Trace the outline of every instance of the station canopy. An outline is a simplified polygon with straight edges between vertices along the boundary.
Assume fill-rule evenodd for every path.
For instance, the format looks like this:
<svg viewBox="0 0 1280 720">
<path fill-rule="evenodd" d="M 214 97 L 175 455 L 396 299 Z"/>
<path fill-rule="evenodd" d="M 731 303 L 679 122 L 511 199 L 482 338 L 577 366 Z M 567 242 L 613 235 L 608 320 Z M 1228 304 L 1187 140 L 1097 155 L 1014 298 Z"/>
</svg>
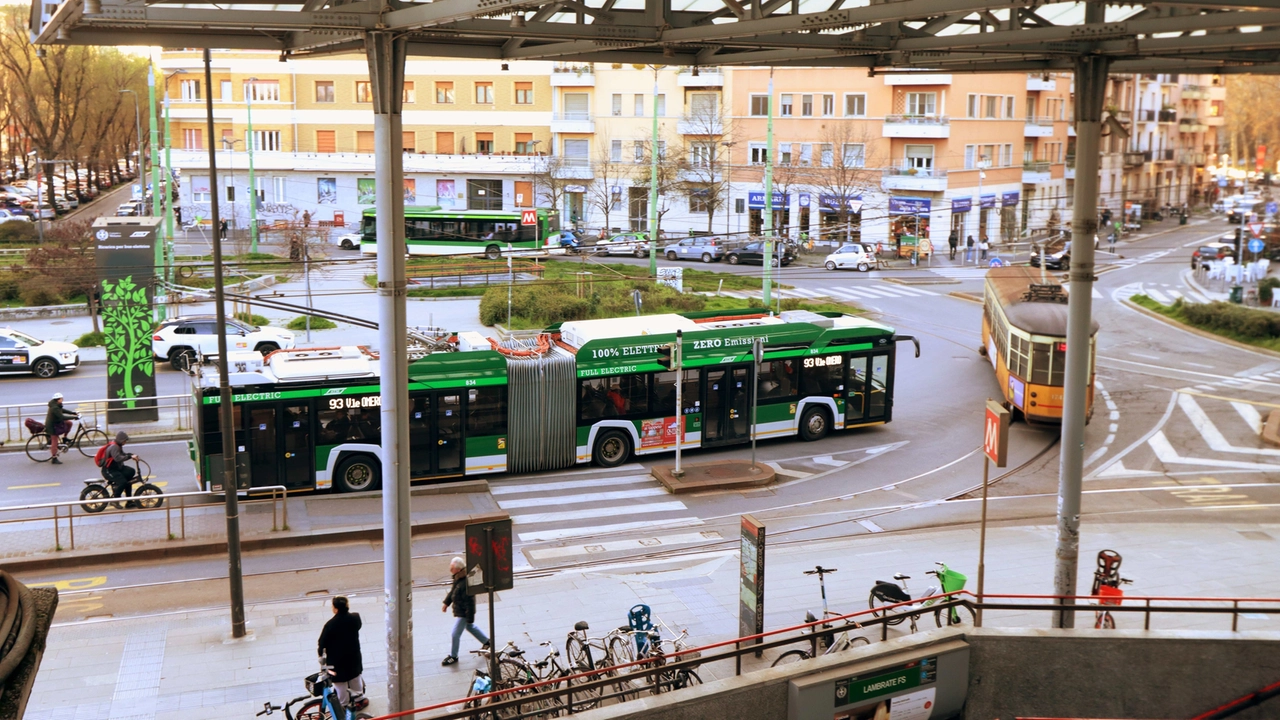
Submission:
<svg viewBox="0 0 1280 720">
<path fill-rule="evenodd" d="M 1085 3 L 981 0 L 907 0 L 869 3 L 863 0 L 443 0 L 434 2 L 309 0 L 214 4 L 166 0 L 67 0 L 55 6 L 34 0 L 31 12 L 31 35 L 37 44 L 136 45 L 279 51 L 283 57 L 363 52 L 365 35 L 382 30 L 407 38 L 409 55 L 476 59 L 605 62 L 711 68 L 715 66 L 839 66 L 897 70 L 934 69 L 944 72 L 1002 72 L 1071 70 L 1080 56 L 1106 56 L 1111 72 L 1280 74 L 1280 0 L 1164 0 L 1142 4 L 1106 5 L 1104 12 L 1086 13 Z"/>
</svg>

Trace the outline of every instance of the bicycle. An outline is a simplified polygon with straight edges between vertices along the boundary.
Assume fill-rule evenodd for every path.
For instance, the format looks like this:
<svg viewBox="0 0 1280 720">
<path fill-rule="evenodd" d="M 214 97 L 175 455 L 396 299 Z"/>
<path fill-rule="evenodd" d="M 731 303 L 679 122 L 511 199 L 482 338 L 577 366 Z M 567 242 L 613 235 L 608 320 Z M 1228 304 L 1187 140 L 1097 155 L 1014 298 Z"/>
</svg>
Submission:
<svg viewBox="0 0 1280 720">
<path fill-rule="evenodd" d="M 629 627 L 619 628 L 616 633 L 618 652 L 627 656 L 623 658 L 615 658 L 615 662 L 626 663 L 644 660 L 650 661 L 631 669 L 617 685 L 624 700 L 639 693 L 641 689 L 631 678 L 643 674 L 646 678 L 643 682 L 654 695 L 660 694 L 664 687 L 674 690 L 701 684 L 701 679 L 693 668 L 681 668 L 674 670 L 663 670 L 668 655 L 678 655 L 678 661 L 693 659 L 699 656 L 688 652 L 688 630 L 684 628 L 678 636 L 659 618 L 656 625 L 648 629 L 634 630 Z M 663 643 L 669 643 L 672 647 L 670 654 L 663 650 Z M 662 634 L 663 629 L 672 635 L 673 639 L 663 639 Z M 637 643 L 629 642 L 630 638 L 637 638 Z"/>
<path fill-rule="evenodd" d="M 892 578 L 902 582 L 901 586 L 891 582 L 876 580 L 869 597 L 869 604 L 873 617 L 884 618 L 884 622 L 889 625 L 898 625 L 909 618 L 911 632 L 917 631 L 917 612 L 906 614 L 892 614 L 884 607 L 911 602 L 914 598 L 907 592 L 906 581 L 911 577 L 897 572 Z M 947 600 L 939 592 L 945 594 L 963 589 L 967 580 L 966 576 L 949 568 L 943 562 L 936 562 L 940 569 L 927 571 L 927 574 L 937 576 L 940 586 L 930 586 L 920 600 L 918 607 L 925 608 Z M 948 609 L 947 625 L 958 624 L 962 621 L 955 606 Z M 934 616 L 937 627 L 942 628 L 942 609 L 934 609 Z M 910 605 L 893 609 L 897 612 L 910 609 Z"/>
<path fill-rule="evenodd" d="M 70 439 L 63 437 L 58 446 L 57 457 L 66 454 L 73 445 L 86 457 L 93 457 L 99 447 L 108 443 L 110 439 L 107 433 L 95 425 L 89 425 L 82 421 L 78 421 L 75 436 Z M 31 418 L 27 418 L 24 423 L 31 435 L 26 443 L 26 453 L 29 458 L 37 462 L 47 462 L 56 457 L 50 453 L 51 436 L 46 432 L 45 425 Z"/>
<path fill-rule="evenodd" d="M 575 623 L 574 630 L 568 633 L 565 656 L 569 666 L 574 674 L 605 668 L 611 668 L 619 662 L 611 656 L 609 648 L 612 638 L 622 631 L 630 628 L 622 628 L 610 632 L 603 637 L 589 638 L 585 632 L 590 628 L 586 620 Z M 603 685 L 583 690 L 584 695 L 591 698 L 585 708 L 597 707 L 604 692 Z M 608 669 L 602 673 L 589 676 L 585 682 L 589 682 L 607 677 L 617 676 L 616 670 Z"/>
<path fill-rule="evenodd" d="M 1119 571 L 1122 560 L 1120 554 L 1112 550 L 1103 550 L 1098 553 L 1092 588 L 1090 594 L 1098 599 L 1096 605 L 1103 609 L 1095 611 L 1095 629 L 1116 629 L 1115 620 L 1106 606 L 1120 606 L 1124 594 L 1121 585 L 1131 584 L 1132 580 L 1120 576 Z"/>
<path fill-rule="evenodd" d="M 256 717 L 269 716 L 278 711 L 283 711 L 287 720 L 335 720 L 329 702 L 337 703 L 328 669 L 321 660 L 321 671 L 308 676 L 303 681 L 308 694 L 293 699 L 282 705 L 274 705 L 269 701 L 265 703 L 263 710 L 256 713 Z M 341 720 L 367 720 L 373 716 L 363 713 L 357 713 L 349 708 L 345 708 Z M 292 708 L 299 703 L 304 703 L 295 715 Z"/>
<path fill-rule="evenodd" d="M 151 469 L 148 463 L 134 456 L 135 476 L 131 482 L 132 498 L 126 498 L 114 492 L 113 485 L 106 477 L 105 468 L 102 472 L 104 480 L 88 479 L 84 481 L 86 486 L 80 494 L 81 506 L 86 513 L 98 513 L 104 511 L 111 504 L 117 509 L 127 509 L 130 505 L 144 509 L 153 509 L 163 506 L 163 493 L 160 487 L 145 481 L 151 477 Z M 146 471 L 142 471 L 142 466 L 146 466 Z M 137 484 L 137 490 L 132 489 Z"/>
<path fill-rule="evenodd" d="M 820 654 L 825 655 L 843 651 L 852 648 L 858 640 L 869 645 L 870 639 L 860 636 L 850 637 L 847 631 L 841 632 L 838 638 L 831 632 L 820 632 L 816 625 L 810 628 L 810 650 L 794 649 L 783 653 L 772 663 L 771 668 L 813 658 Z M 829 610 L 825 588 L 824 575 L 836 572 L 835 568 L 824 568 L 819 565 L 814 570 L 804 571 L 805 575 L 817 575 L 820 583 L 824 621 L 830 617 L 840 617 L 838 613 Z M 805 622 L 811 624 L 817 622 L 812 611 L 806 611 Z M 831 625 L 825 622 L 820 626 L 824 631 L 830 629 Z M 862 628 L 860 624 L 853 622 L 853 628 Z M 820 646 L 826 649 L 819 654 Z"/>
</svg>

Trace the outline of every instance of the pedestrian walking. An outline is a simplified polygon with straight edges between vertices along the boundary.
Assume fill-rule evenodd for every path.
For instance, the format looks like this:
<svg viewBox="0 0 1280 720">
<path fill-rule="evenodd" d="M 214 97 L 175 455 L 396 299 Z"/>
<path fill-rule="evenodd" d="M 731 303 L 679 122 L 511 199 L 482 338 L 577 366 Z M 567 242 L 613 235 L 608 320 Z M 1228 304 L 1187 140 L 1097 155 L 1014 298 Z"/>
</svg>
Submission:
<svg viewBox="0 0 1280 720">
<path fill-rule="evenodd" d="M 362 656 L 359 635 L 362 623 L 359 613 L 350 613 L 348 597 L 336 596 L 331 600 L 333 615 L 325 624 L 318 641 L 318 653 L 324 664 L 331 668 L 332 686 L 342 706 L 360 710 L 368 705 L 368 700 L 364 697 L 365 687 L 362 675 Z"/>
<path fill-rule="evenodd" d="M 950 234 L 948 240 L 950 255 L 950 260 L 954 261 L 959 243 L 958 232 L 953 229 Z"/>
<path fill-rule="evenodd" d="M 964 262 L 967 263 L 973 260 L 975 245 L 975 241 L 972 235 L 968 235 L 966 241 Z"/>
<path fill-rule="evenodd" d="M 979 243 L 980 260 L 986 260 L 988 256 L 988 252 L 990 245 L 987 235 L 983 235 Z"/>
<path fill-rule="evenodd" d="M 227 235 L 228 229 L 228 221 L 224 219 L 220 221 L 219 230 L 219 238 L 225 240 Z"/>
<path fill-rule="evenodd" d="M 455 621 L 451 636 L 451 653 L 442 661 L 441 666 L 448 666 L 457 663 L 461 635 L 465 630 L 482 643 L 482 649 L 490 648 L 490 640 L 474 623 L 476 609 L 474 598 L 467 593 L 465 562 L 461 557 L 454 557 L 450 563 L 450 570 L 453 580 L 452 586 L 443 603 L 442 612 L 447 611 L 452 604 Z"/>
<path fill-rule="evenodd" d="M 304 211 L 302 217 L 304 228 L 309 228 L 312 219 L 311 215 L 309 211 Z"/>
</svg>

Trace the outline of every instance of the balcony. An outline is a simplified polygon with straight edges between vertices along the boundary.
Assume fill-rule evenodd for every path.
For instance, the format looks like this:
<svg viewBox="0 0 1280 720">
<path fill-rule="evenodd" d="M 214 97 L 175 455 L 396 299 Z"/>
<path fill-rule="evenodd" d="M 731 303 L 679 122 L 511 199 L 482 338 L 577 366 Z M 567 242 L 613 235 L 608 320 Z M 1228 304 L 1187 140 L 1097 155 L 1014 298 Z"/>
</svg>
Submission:
<svg viewBox="0 0 1280 720">
<path fill-rule="evenodd" d="M 1026 89 L 1028 92 L 1043 91 L 1052 91 L 1056 90 L 1056 80 L 1050 78 L 1046 80 L 1044 75 L 1039 73 L 1028 73 L 1027 78 Z"/>
<path fill-rule="evenodd" d="M 1024 137 L 1029 138 L 1051 137 L 1053 134 L 1053 118 L 1046 116 L 1028 117 L 1025 122 L 1024 129 Z"/>
<path fill-rule="evenodd" d="M 1045 183 L 1051 181 L 1050 164 L 1048 161 L 1024 161 L 1023 165 L 1022 180 L 1022 184 L 1030 184 Z"/>
<path fill-rule="evenodd" d="M 1157 118 L 1157 112 L 1154 110 L 1139 110 L 1137 114 L 1137 120 L 1143 122 L 1155 122 Z"/>
<path fill-rule="evenodd" d="M 887 115 L 884 120 L 883 131 L 883 137 L 890 138 L 950 138 L 949 118 L 945 116 L 919 115 Z"/>
<path fill-rule="evenodd" d="M 594 121 L 590 113 L 584 112 L 571 112 L 563 111 L 554 114 L 550 123 L 550 132 L 555 133 L 568 133 L 587 134 L 594 133 Z"/>
<path fill-rule="evenodd" d="M 550 78 L 550 86 L 555 87 L 593 87 L 595 83 L 593 64 L 589 63 L 576 64 L 567 63 L 559 64 L 554 68 Z"/>
<path fill-rule="evenodd" d="M 1124 165 L 1127 167 L 1140 167 L 1146 162 L 1150 160 L 1150 152 L 1124 152 Z"/>
<path fill-rule="evenodd" d="M 677 75 L 677 82 L 679 87 L 724 87 L 724 73 L 719 67 L 699 68 L 684 70 Z"/>
<path fill-rule="evenodd" d="M 932 192 L 944 192 L 947 188 L 947 171 L 936 168 L 922 168 L 909 166 L 905 161 L 883 169 L 881 178 L 882 188 L 886 190 L 908 190 Z"/>
<path fill-rule="evenodd" d="M 1177 112 L 1176 109 L 1162 109 L 1158 115 L 1158 121 L 1161 123 L 1174 123 L 1178 122 Z"/>
<path fill-rule="evenodd" d="M 952 84 L 952 75 L 917 71 L 899 71 L 884 73 L 885 85 L 890 86 L 948 85 Z"/>
<path fill-rule="evenodd" d="M 1203 119 L 1205 124 L 1210 127 L 1222 127 L 1225 123 L 1225 117 L 1220 115 L 1218 116 L 1208 116 Z"/>
<path fill-rule="evenodd" d="M 722 135 L 724 131 L 722 118 L 717 114 L 710 114 L 706 116 L 699 115 L 682 117 L 677 122 L 677 131 L 683 135 L 706 136 L 715 136 Z"/>
<path fill-rule="evenodd" d="M 1066 161 L 1064 171 L 1064 179 L 1074 180 L 1076 176 L 1075 167 L 1075 156 L 1071 155 L 1066 156 Z"/>
<path fill-rule="evenodd" d="M 531 155 L 462 153 L 442 154 L 421 152 L 403 154 L 404 171 L 409 173 L 470 174 L 505 174 L 528 175 L 539 171 L 548 160 L 545 156 Z M 375 168 L 375 156 L 370 153 L 255 152 L 254 163 L 260 172 L 369 173 Z M 175 167 L 190 168 L 208 168 L 207 150 L 173 149 L 172 154 Z M 225 151 L 218 151 L 219 166 L 225 161 L 230 167 L 239 168 L 247 167 L 247 153 L 239 148 L 229 160 Z"/>
<path fill-rule="evenodd" d="M 1204 132 L 1208 129 L 1208 125 L 1203 122 L 1199 117 L 1184 117 L 1179 120 L 1179 133 L 1195 133 Z"/>
<path fill-rule="evenodd" d="M 590 159 L 586 157 L 560 156 L 562 157 L 552 159 L 552 174 L 558 179 L 580 179 L 589 180 L 594 177 Z"/>
<path fill-rule="evenodd" d="M 1207 89 L 1199 85 L 1191 84 L 1182 85 L 1181 98 L 1185 100 L 1209 100 L 1209 93 Z"/>
<path fill-rule="evenodd" d="M 1175 158 L 1175 151 L 1172 149 L 1165 149 L 1154 152 L 1154 162 L 1174 162 Z M 1149 151 L 1148 155 L 1153 155 Z"/>
</svg>

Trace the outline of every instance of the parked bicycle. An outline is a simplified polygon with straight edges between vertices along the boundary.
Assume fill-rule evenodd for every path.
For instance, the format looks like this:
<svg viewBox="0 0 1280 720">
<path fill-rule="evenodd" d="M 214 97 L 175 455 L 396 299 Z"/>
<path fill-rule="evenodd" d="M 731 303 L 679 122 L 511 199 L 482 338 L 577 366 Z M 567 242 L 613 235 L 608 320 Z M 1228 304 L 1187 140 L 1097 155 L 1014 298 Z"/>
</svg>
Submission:
<svg viewBox="0 0 1280 720">
<path fill-rule="evenodd" d="M 1121 585 L 1133 583 L 1131 579 L 1120 577 L 1119 570 L 1122 560 L 1120 554 L 1112 550 L 1102 550 L 1098 554 L 1091 591 L 1091 595 L 1098 598 L 1097 606 L 1103 609 L 1095 611 L 1095 629 L 1116 629 L 1115 621 L 1107 606 L 1120 606 L 1124 594 Z"/>
<path fill-rule="evenodd" d="M 622 675 L 618 687 L 624 700 L 637 696 L 644 689 L 655 695 L 665 691 L 680 689 L 703 683 L 694 668 L 665 669 L 668 656 L 674 656 L 677 662 L 696 659 L 699 655 L 686 652 L 691 646 L 688 640 L 688 630 L 683 628 L 678 635 L 659 618 L 649 629 L 634 630 L 629 627 L 618 628 L 615 636 L 620 642 L 614 643 L 615 653 L 626 657 L 613 657 L 614 663 L 621 664 L 642 660 L 650 660 L 643 664 L 634 666 Z M 672 637 L 663 638 L 663 630 Z M 670 651 L 664 650 L 664 644 L 670 646 Z"/>
<path fill-rule="evenodd" d="M 859 641 L 870 645 L 870 639 L 860 636 L 850 636 L 846 630 L 836 637 L 834 631 L 828 631 L 831 625 L 825 622 L 820 626 L 810 627 L 810 649 L 794 649 L 783 653 L 772 663 L 771 668 L 813 658 L 822 655 L 844 651 L 852 647 Z M 819 565 L 813 570 L 804 571 L 804 575 L 817 575 L 820 583 L 822 601 L 823 619 L 840 616 L 840 614 L 829 610 L 825 586 L 824 575 L 837 572 L 836 568 L 824 568 Z M 812 611 L 806 611 L 805 623 L 814 623 L 818 621 Z M 862 626 L 853 622 L 855 629 Z"/>
<path fill-rule="evenodd" d="M 269 701 L 265 703 L 263 710 L 256 713 L 256 717 L 268 716 L 283 710 L 286 720 L 335 720 L 333 709 L 338 707 L 336 693 L 332 686 L 331 675 L 322 660 L 321 670 L 306 677 L 303 684 L 308 692 L 281 705 L 274 705 Z M 351 708 L 345 707 L 340 709 L 336 720 L 367 720 L 371 715 L 357 712 Z M 293 712 L 293 706 L 302 704 L 296 713 Z"/>
<path fill-rule="evenodd" d="M 892 577 L 903 585 L 877 579 L 869 595 L 869 606 L 874 617 L 883 618 L 888 625 L 897 625 L 909 619 L 911 632 L 917 631 L 917 607 L 924 608 L 946 600 L 942 594 L 958 591 L 963 589 L 967 580 L 966 576 L 949 568 L 943 562 L 937 562 L 938 569 L 926 572 L 938 578 L 939 586 L 930 586 L 920 598 L 918 605 L 906 605 L 890 610 L 883 607 L 911 602 L 915 599 L 908 593 L 906 581 L 910 576 L 899 573 Z M 961 619 L 955 605 L 948 610 L 947 625 L 960 624 Z M 938 627 L 942 627 L 942 608 L 934 609 L 934 618 Z"/>
<path fill-rule="evenodd" d="M 67 453 L 74 446 L 84 457 L 93 457 L 98 448 L 108 443 L 110 439 L 107 433 L 95 425 L 91 425 L 84 421 L 79 421 L 74 436 L 70 438 L 64 437 L 58 442 L 57 457 Z M 51 436 L 47 433 L 44 424 L 32 418 L 28 418 L 23 422 L 31 434 L 26 444 L 26 452 L 29 458 L 37 462 L 47 462 L 56 457 L 50 453 Z"/>
<path fill-rule="evenodd" d="M 131 483 L 131 497 L 122 496 L 113 491 L 112 484 L 103 471 L 103 479 L 85 479 L 86 486 L 80 494 L 81 506 L 86 513 L 98 513 L 104 511 L 111 504 L 117 509 L 137 508 L 150 509 L 161 507 L 163 503 L 162 491 L 158 486 L 146 481 L 151 478 L 151 468 L 145 461 L 135 457 L 133 460 L 136 472 Z"/>
</svg>

